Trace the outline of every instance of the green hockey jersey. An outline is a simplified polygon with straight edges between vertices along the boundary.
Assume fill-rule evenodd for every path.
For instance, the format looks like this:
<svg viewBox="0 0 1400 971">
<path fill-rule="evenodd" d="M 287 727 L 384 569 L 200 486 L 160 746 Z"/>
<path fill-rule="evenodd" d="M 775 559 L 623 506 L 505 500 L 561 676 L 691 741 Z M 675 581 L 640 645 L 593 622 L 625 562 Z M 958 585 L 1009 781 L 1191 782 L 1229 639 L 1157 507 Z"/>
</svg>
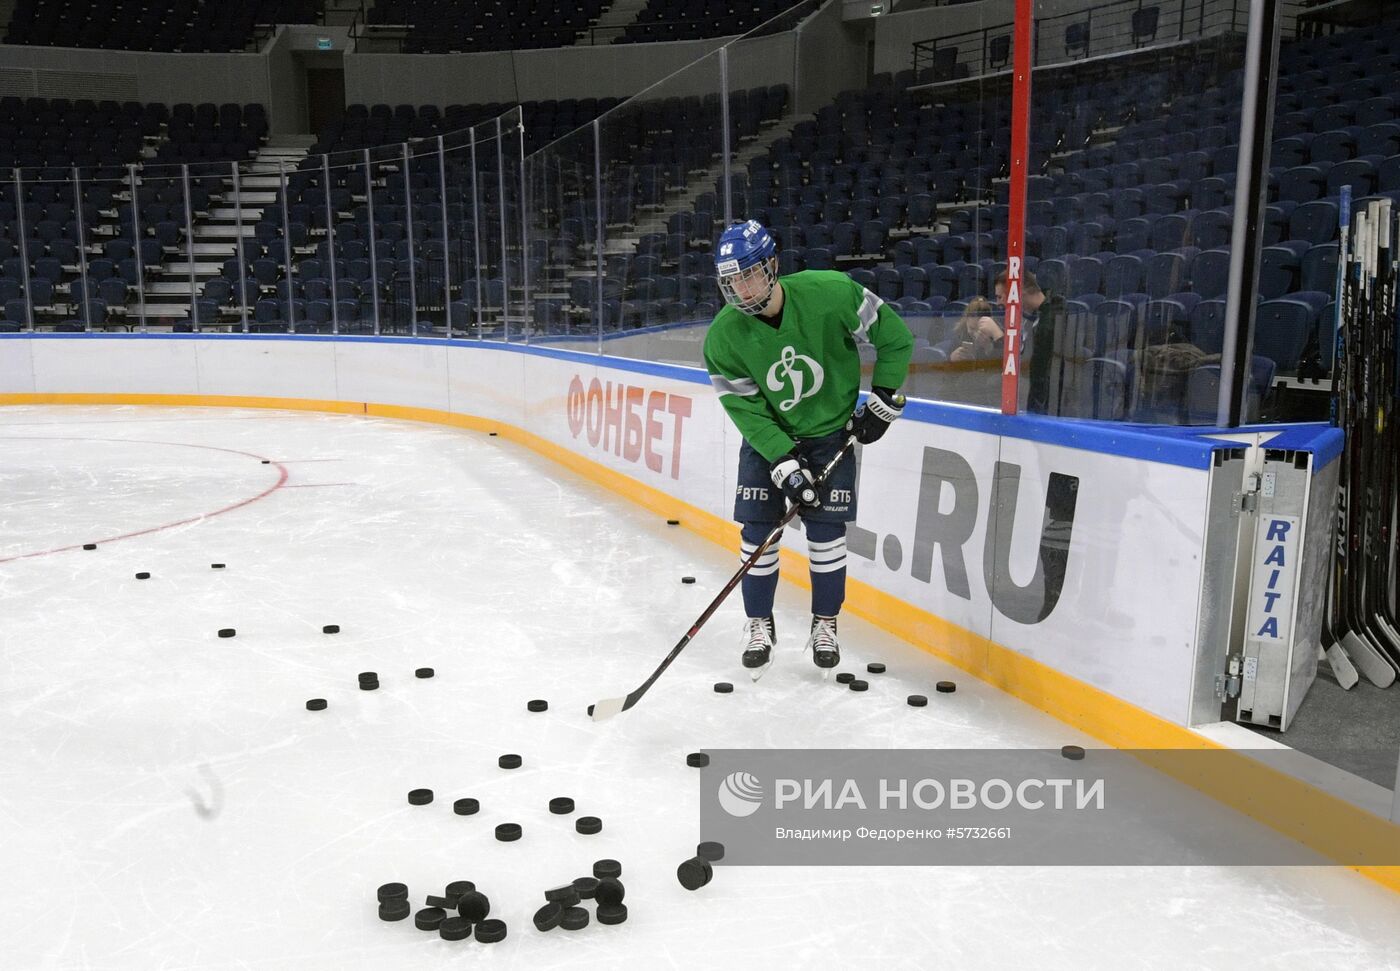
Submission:
<svg viewBox="0 0 1400 971">
<path fill-rule="evenodd" d="M 804 271 L 779 278 L 785 295 L 780 327 L 775 328 L 728 305 L 720 310 L 708 329 L 702 352 L 712 381 L 723 406 L 745 439 L 770 462 L 792 450 L 795 439 L 820 437 L 839 430 L 850 417 L 857 401 L 861 377 L 861 363 L 856 341 L 871 343 L 878 353 L 871 385 L 898 389 L 906 377 L 913 346 L 912 334 L 899 316 L 875 294 L 839 271 Z"/>
</svg>

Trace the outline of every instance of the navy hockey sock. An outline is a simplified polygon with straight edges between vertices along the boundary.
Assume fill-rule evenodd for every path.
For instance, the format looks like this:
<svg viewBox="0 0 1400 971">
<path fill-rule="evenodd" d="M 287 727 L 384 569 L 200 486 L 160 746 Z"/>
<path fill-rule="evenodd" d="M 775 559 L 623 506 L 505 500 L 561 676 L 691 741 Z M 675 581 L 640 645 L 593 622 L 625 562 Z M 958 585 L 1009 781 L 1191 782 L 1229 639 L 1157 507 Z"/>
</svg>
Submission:
<svg viewBox="0 0 1400 971">
<path fill-rule="evenodd" d="M 746 617 L 768 617 L 772 615 L 776 589 L 779 577 L 779 540 L 769 547 L 742 580 L 741 585 Z M 741 531 L 741 561 L 747 559 L 777 524 L 745 523 Z"/>
<path fill-rule="evenodd" d="M 817 616 L 834 617 L 838 615 L 844 602 L 846 573 L 846 526 L 839 523 L 810 522 L 805 524 L 809 555 L 812 592 L 812 613 Z"/>
</svg>

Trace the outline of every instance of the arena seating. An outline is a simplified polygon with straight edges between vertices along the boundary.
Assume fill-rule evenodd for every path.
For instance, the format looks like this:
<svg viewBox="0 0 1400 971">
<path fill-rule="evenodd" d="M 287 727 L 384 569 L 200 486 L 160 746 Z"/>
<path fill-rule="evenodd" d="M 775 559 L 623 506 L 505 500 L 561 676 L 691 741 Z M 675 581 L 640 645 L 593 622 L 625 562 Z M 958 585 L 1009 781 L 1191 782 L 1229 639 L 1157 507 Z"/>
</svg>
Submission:
<svg viewBox="0 0 1400 971">
<path fill-rule="evenodd" d="M 646 7 L 613 43 L 623 43 L 687 40 L 744 34 L 781 14 L 793 6 L 794 0 L 755 0 L 750 4 L 739 5 L 727 0 L 649 0 Z M 773 24 L 772 29 L 787 29 L 795 24 Z"/>
<path fill-rule="evenodd" d="M 276 196 L 220 276 L 199 279 L 201 322 L 230 323 L 245 302 L 256 329 L 326 329 L 333 313 L 346 331 L 366 327 L 377 309 L 390 330 L 435 306 L 435 324 L 498 326 L 505 299 L 531 277 L 533 324 L 554 333 L 612 330 L 708 318 L 719 306 L 710 253 L 728 187 L 736 217 L 762 219 L 782 241 L 782 273 L 809 268 L 845 269 L 920 324 L 924 359 L 938 361 L 947 329 L 972 298 L 990 295 L 1005 249 L 1008 106 L 1000 95 L 932 100 L 908 89 L 919 79 L 905 71 L 840 94 L 812 115 L 793 119 L 784 86 L 736 92 L 729 98 L 733 144 L 744 145 L 776 123 L 783 125 L 728 183 L 711 182 L 720 155 L 719 97 L 554 100 L 521 105 L 528 154 L 605 115 L 603 216 L 610 240 L 636 239 L 628 252 L 609 247 L 601 302 L 591 270 L 599 213 L 590 173 L 568 180 L 584 151 L 562 143 L 531 159 L 531 172 L 554 192 L 531 200 L 529 244 L 521 249 L 515 168 L 503 200 L 491 150 L 480 153 L 478 198 L 471 200 L 462 129 L 495 118 L 510 105 L 351 106 L 288 179 L 286 230 Z M 1200 365 L 1160 407 L 1132 386 L 1144 347 L 1187 344 L 1208 357 L 1222 351 L 1241 73 L 1165 67 L 1121 77 L 1037 87 L 1026 260 L 1046 288 L 1066 300 L 1065 350 L 1083 364 L 1074 384 L 1085 414 L 1175 421 L 1208 409 L 1213 361 Z M 0 194 L 0 292 L 7 329 L 33 315 L 39 326 L 69 326 L 97 301 L 99 324 L 129 320 L 138 275 L 156 273 L 184 241 L 183 190 L 162 163 L 190 162 L 195 214 L 217 205 L 229 187 L 215 164 L 249 156 L 267 133 L 260 106 L 163 106 L 10 98 L 0 101 L 1 154 L 23 170 L 19 199 L 12 182 Z M 1339 191 L 1350 185 L 1359 207 L 1378 192 L 1400 199 L 1400 31 L 1382 29 L 1286 43 L 1275 120 L 1256 341 L 1260 387 L 1312 355 L 1329 365 Z M 417 143 L 406 184 L 395 150 L 373 152 L 374 209 L 368 208 L 362 149 Z M 81 205 L 90 265 L 86 293 L 73 273 L 79 239 L 75 205 Z M 443 194 L 433 145 L 440 134 L 454 140 Z M 126 164 L 137 164 L 141 184 L 134 209 L 126 191 Z M 68 165 L 83 167 L 82 201 L 72 199 Z M 412 267 L 419 307 L 408 306 L 402 284 Z M 322 186 L 320 152 L 332 155 L 331 182 Z M 327 200 L 336 241 L 328 238 Z"/>
<path fill-rule="evenodd" d="M 181 0 L 18 0 L 4 41 L 9 44 L 144 51 L 225 52 L 245 50 L 253 40 L 255 25 L 317 22 L 322 3 L 317 0 L 243 0 L 233 3 L 203 0 L 192 3 Z"/>
<path fill-rule="evenodd" d="M 369 15 L 369 23 L 383 25 L 405 25 L 409 27 L 403 50 L 410 53 L 439 53 L 513 50 L 569 46 L 597 18 L 604 8 L 604 0 L 585 0 L 569 3 L 522 4 L 496 0 L 377 0 Z"/>
<path fill-rule="evenodd" d="M 80 330 L 90 313 L 94 325 L 123 324 L 139 299 L 139 291 L 172 258 L 177 258 L 185 237 L 183 174 L 162 163 L 217 158 L 221 168 L 253 151 L 267 130 L 264 106 L 119 103 L 9 98 L 0 99 L 0 158 L 10 175 L 0 182 L 0 300 L 8 324 L 28 324 L 32 312 L 35 325 Z M 189 181 L 193 210 L 203 213 L 224 190 L 223 177 L 196 170 Z M 132 198 L 129 164 L 137 167 L 137 191 Z M 86 256 L 87 288 L 83 291 L 81 248 Z"/>
</svg>

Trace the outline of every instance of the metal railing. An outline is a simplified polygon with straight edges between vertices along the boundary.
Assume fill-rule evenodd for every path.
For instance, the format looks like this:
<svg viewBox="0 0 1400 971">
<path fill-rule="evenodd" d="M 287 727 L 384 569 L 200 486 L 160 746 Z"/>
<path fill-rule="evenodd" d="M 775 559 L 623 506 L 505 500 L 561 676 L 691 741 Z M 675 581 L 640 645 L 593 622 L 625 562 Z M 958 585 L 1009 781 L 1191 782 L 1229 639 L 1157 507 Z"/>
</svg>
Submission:
<svg viewBox="0 0 1400 971">
<path fill-rule="evenodd" d="M 1242 30 L 1248 13 L 1248 0 L 1163 0 L 1154 4 L 1143 0 L 1116 0 L 1089 9 L 1035 19 L 1033 66 L 1040 67 L 1099 56 L 1128 52 L 1215 34 L 1234 34 Z M 914 42 L 911 51 L 917 83 L 932 83 L 979 76 L 1010 68 L 1012 23 L 1008 21 L 961 33 Z"/>
<path fill-rule="evenodd" d="M 373 51 L 377 53 L 404 53 L 408 32 L 414 28 L 412 23 L 396 24 L 375 24 L 369 22 L 368 15 L 371 4 L 361 0 L 358 9 L 352 18 L 348 31 L 351 41 L 351 49 L 358 52 L 361 41 L 372 41 L 378 44 L 385 44 L 391 48 L 386 51 Z"/>
</svg>

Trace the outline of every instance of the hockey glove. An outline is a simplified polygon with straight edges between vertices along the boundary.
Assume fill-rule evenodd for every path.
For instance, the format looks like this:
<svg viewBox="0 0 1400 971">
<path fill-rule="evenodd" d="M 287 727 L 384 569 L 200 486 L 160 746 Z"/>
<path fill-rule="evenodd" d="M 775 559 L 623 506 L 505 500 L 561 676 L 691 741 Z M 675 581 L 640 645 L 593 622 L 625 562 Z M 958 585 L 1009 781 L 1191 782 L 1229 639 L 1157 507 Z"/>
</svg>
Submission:
<svg viewBox="0 0 1400 971">
<path fill-rule="evenodd" d="M 880 439 L 893 421 L 901 415 L 905 404 L 905 396 L 891 389 L 875 387 L 865 402 L 858 407 L 847 424 L 847 431 L 853 432 L 859 444 L 868 445 Z"/>
<path fill-rule="evenodd" d="M 814 507 L 821 505 L 814 478 L 810 470 L 803 461 L 791 452 L 774 461 L 770 469 L 770 476 L 775 485 L 779 487 L 787 499 L 795 505 Z"/>
</svg>

